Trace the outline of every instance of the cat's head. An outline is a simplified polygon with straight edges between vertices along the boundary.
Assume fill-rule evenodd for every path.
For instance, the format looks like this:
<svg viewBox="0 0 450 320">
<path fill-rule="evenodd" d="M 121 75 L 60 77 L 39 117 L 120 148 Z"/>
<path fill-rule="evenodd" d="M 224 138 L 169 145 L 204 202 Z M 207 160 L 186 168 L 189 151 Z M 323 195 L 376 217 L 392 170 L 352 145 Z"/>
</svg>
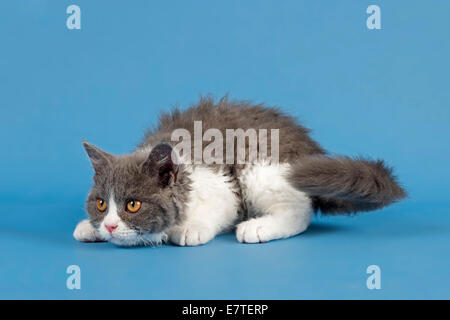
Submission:
<svg viewBox="0 0 450 320">
<path fill-rule="evenodd" d="M 128 155 L 116 156 L 105 152 L 83 140 L 83 145 L 90 159 L 95 171 L 94 184 L 86 200 L 86 208 L 92 224 L 102 238 L 118 245 L 126 246 L 156 244 L 162 242 L 167 237 L 165 231 L 176 224 L 181 219 L 179 204 L 177 198 L 182 202 L 182 191 L 179 187 L 179 167 L 173 159 L 172 148 L 167 144 L 156 145 L 150 152 L 138 151 Z"/>
</svg>

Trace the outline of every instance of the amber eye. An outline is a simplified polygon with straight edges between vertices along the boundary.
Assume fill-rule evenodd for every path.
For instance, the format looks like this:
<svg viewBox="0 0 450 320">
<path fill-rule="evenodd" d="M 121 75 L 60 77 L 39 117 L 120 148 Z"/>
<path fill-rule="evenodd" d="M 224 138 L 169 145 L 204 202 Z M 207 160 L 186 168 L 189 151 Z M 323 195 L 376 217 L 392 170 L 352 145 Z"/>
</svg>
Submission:
<svg viewBox="0 0 450 320">
<path fill-rule="evenodd" d="M 97 208 L 100 212 L 104 212 L 106 210 L 107 206 L 107 205 L 106 201 L 100 198 L 96 200 L 96 204 Z"/>
<path fill-rule="evenodd" d="M 136 213 L 141 207 L 141 202 L 136 200 L 132 200 L 128 202 L 126 206 L 127 211 L 131 213 Z"/>
</svg>

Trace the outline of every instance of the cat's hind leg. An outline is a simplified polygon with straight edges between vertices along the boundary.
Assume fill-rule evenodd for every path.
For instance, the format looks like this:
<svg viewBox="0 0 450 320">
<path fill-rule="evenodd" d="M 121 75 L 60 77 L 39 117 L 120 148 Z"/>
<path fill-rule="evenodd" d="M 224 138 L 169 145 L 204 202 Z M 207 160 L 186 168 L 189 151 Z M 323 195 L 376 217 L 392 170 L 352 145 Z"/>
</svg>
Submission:
<svg viewBox="0 0 450 320">
<path fill-rule="evenodd" d="M 247 202 L 251 205 L 251 209 L 260 214 L 259 216 L 240 223 L 237 227 L 236 234 L 238 241 L 246 243 L 255 243 L 264 242 L 276 239 L 291 237 L 306 230 L 311 221 L 312 209 L 311 199 L 304 193 L 292 187 L 286 179 L 286 175 L 289 169 L 289 164 L 272 165 L 256 164 L 242 171 L 241 182 L 244 187 L 244 195 Z"/>
</svg>

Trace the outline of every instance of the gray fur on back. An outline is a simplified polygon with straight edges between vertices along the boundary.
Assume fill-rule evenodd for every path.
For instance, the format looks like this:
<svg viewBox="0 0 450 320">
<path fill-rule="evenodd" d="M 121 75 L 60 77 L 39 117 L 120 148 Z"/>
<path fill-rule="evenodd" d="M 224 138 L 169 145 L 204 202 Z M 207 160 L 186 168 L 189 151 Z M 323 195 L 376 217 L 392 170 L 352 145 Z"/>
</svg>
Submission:
<svg viewBox="0 0 450 320">
<path fill-rule="evenodd" d="M 294 161 L 306 155 L 323 154 L 324 150 L 308 136 L 309 130 L 298 124 L 293 117 L 286 115 L 279 109 L 275 107 L 267 107 L 262 104 L 255 105 L 247 101 L 229 101 L 227 97 L 220 99 L 216 104 L 211 97 L 200 98 L 199 103 L 190 107 L 183 111 L 177 108 L 169 113 L 161 113 L 158 126 L 154 129 L 148 132 L 144 140 L 139 147 L 152 146 L 163 141 L 173 144 L 170 140 L 172 132 L 176 129 L 185 129 L 190 132 L 192 137 L 194 137 L 194 121 L 202 121 L 203 128 L 203 132 L 210 128 L 219 129 L 225 138 L 225 129 L 241 129 L 245 130 L 250 129 L 279 129 L 279 161 L 284 162 Z M 267 134 L 268 144 L 270 146 L 270 134 Z M 203 148 L 210 142 L 203 141 Z"/>
</svg>

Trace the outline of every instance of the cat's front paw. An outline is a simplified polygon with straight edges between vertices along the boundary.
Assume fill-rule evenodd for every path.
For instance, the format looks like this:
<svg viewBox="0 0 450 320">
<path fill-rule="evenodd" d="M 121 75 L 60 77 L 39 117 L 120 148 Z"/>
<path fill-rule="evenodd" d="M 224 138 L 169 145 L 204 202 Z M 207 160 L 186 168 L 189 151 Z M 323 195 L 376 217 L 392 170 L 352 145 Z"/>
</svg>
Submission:
<svg viewBox="0 0 450 320">
<path fill-rule="evenodd" d="M 179 226 L 172 228 L 169 232 L 169 238 L 171 242 L 177 245 L 182 246 L 195 246 L 204 244 L 208 242 L 214 238 L 215 233 L 202 225 L 193 224 L 193 225 L 178 227 Z"/>
<path fill-rule="evenodd" d="M 264 220 L 260 219 L 252 219 L 247 221 L 242 222 L 237 226 L 236 233 L 236 237 L 239 242 L 246 243 L 261 243 L 275 239 L 280 237 L 274 233 L 273 227 Z"/>
<path fill-rule="evenodd" d="M 91 224 L 89 220 L 86 219 L 79 222 L 74 231 L 73 235 L 76 240 L 83 242 L 97 242 L 102 241 L 94 228 Z"/>
</svg>

